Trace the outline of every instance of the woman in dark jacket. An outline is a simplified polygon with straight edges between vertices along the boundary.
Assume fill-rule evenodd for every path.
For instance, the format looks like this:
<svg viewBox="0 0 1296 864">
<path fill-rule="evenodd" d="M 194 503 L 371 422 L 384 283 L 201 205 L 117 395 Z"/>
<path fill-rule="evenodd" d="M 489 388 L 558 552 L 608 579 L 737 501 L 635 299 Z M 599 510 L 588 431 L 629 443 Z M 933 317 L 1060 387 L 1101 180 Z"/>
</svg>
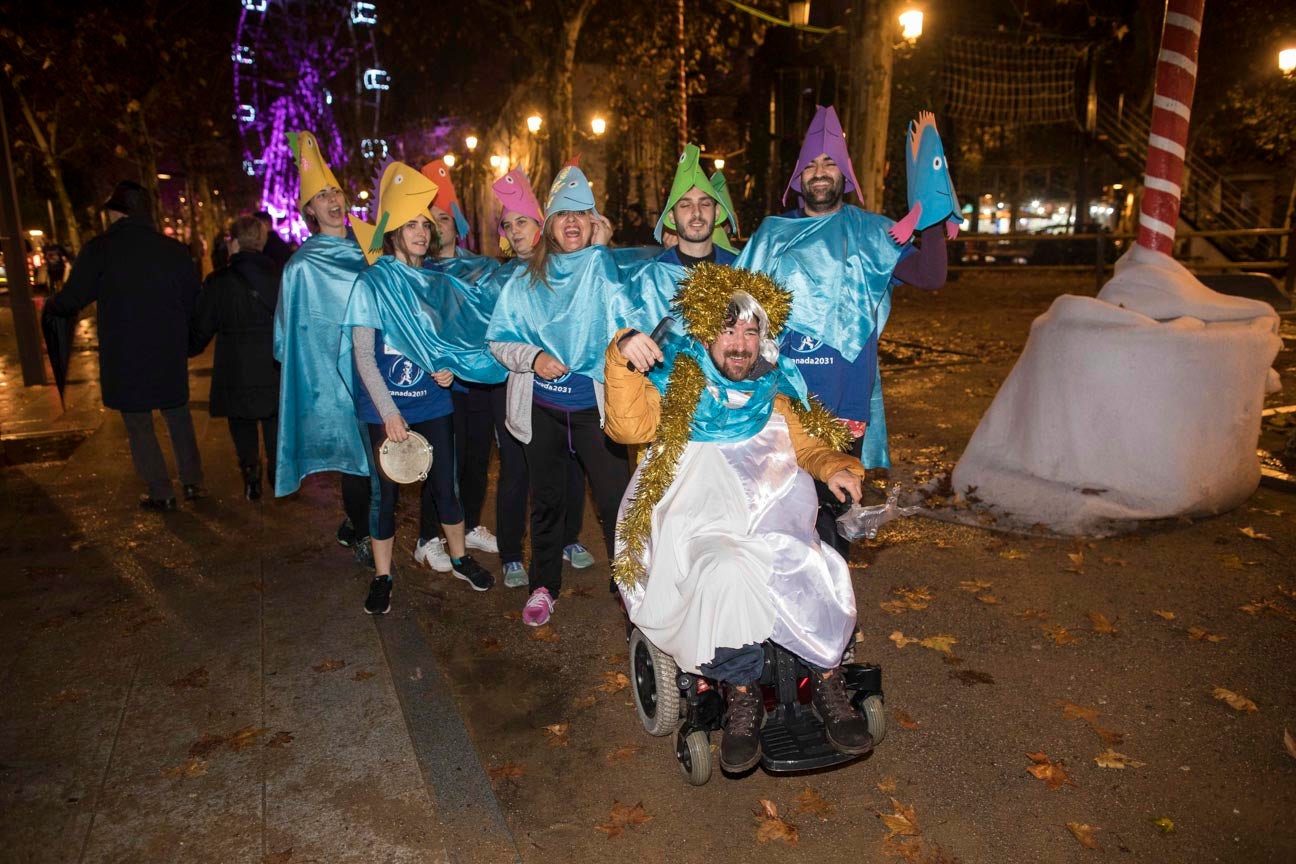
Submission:
<svg viewBox="0 0 1296 864">
<path fill-rule="evenodd" d="M 261 497 L 261 463 L 257 430 L 259 423 L 273 487 L 279 400 L 279 365 L 273 358 L 273 322 L 281 273 L 280 265 L 262 252 L 268 231 L 260 220 L 251 217 L 237 219 L 231 228 L 229 266 L 210 274 L 205 283 L 190 330 L 190 357 L 202 352 L 215 334 L 216 346 L 210 396 L 210 416 L 227 418 L 245 483 L 245 497 L 251 501 Z"/>
</svg>

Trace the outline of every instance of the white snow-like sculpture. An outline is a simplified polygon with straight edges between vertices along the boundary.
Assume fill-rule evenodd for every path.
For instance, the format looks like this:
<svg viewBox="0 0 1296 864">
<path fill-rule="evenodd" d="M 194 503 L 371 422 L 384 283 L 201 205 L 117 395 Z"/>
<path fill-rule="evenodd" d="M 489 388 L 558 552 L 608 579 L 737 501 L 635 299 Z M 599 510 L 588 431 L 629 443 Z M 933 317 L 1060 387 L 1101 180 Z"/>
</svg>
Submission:
<svg viewBox="0 0 1296 864">
<path fill-rule="evenodd" d="M 974 497 L 1023 525 L 1041 523 L 1062 534 L 1100 533 L 1113 522 L 1215 514 L 1238 506 L 1256 490 L 1261 475 L 1256 452 L 1264 396 L 1278 389 L 1278 376 L 1270 366 L 1281 346 L 1277 314 L 1268 303 L 1214 293 L 1168 255 L 1136 245 L 1117 262 L 1115 276 L 1095 298 L 1063 295 L 1033 323 L 1026 347 L 972 437 L 952 476 L 955 491 Z"/>
</svg>

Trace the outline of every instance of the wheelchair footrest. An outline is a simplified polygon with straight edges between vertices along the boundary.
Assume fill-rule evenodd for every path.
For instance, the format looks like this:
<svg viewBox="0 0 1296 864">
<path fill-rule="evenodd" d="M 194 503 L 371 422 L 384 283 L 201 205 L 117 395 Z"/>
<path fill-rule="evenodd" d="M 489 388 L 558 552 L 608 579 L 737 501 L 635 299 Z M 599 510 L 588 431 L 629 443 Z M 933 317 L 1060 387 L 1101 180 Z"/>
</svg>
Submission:
<svg viewBox="0 0 1296 864">
<path fill-rule="evenodd" d="M 808 704 L 779 705 L 768 716 L 761 732 L 762 752 L 761 764 L 769 772 L 781 772 L 813 770 L 850 761 L 859 757 L 840 753 L 828 742 L 823 725 Z"/>
</svg>

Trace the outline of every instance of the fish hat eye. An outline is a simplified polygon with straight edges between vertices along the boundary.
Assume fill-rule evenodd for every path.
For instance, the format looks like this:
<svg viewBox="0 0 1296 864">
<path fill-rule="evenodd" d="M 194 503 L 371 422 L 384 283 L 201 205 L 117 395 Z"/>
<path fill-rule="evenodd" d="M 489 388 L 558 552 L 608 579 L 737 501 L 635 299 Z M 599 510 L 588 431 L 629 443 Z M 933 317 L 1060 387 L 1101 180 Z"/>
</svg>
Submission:
<svg viewBox="0 0 1296 864">
<path fill-rule="evenodd" d="M 939 155 L 933 158 L 932 166 L 934 170 L 938 170 L 942 169 L 943 161 Z"/>
</svg>

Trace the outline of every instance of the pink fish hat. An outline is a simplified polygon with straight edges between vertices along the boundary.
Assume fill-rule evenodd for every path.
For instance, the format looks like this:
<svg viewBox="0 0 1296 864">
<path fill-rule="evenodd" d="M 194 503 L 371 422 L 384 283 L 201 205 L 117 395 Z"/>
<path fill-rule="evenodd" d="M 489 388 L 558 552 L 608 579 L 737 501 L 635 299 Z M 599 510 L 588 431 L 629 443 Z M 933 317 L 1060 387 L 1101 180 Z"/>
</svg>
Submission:
<svg viewBox="0 0 1296 864">
<path fill-rule="evenodd" d="M 847 148 L 844 133 L 834 108 L 830 106 L 817 106 L 815 115 L 804 139 L 793 174 L 783 196 L 784 205 L 790 190 L 802 194 L 801 175 L 810 162 L 824 154 L 833 159 L 844 175 L 844 194 L 858 190 L 859 184 L 855 176 Z"/>
<path fill-rule="evenodd" d="M 504 215 L 511 212 L 531 218 L 539 225 L 543 225 L 545 221 L 543 212 L 535 196 L 528 178 L 521 168 L 515 168 L 494 182 L 492 189 L 501 206 L 500 221 L 503 222 Z M 508 243 L 502 225 L 497 230 L 504 246 Z"/>
</svg>

